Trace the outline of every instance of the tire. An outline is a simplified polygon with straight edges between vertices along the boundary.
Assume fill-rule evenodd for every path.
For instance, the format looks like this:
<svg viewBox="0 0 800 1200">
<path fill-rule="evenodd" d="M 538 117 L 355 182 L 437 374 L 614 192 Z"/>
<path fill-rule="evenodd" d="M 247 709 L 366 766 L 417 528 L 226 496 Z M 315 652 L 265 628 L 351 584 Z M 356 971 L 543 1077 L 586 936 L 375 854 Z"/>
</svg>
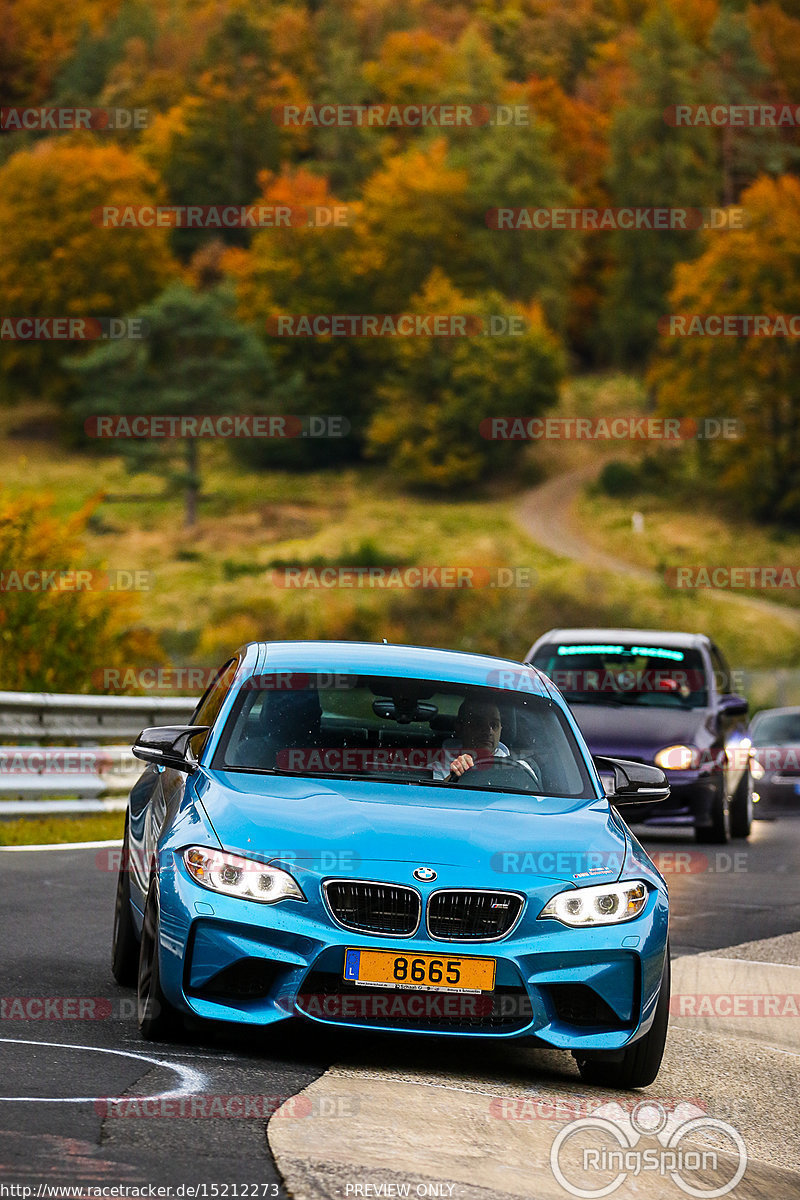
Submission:
<svg viewBox="0 0 800 1200">
<path fill-rule="evenodd" d="M 585 1059 L 577 1058 L 578 1068 L 583 1081 L 590 1085 L 627 1089 L 649 1086 L 655 1079 L 662 1061 L 668 1028 L 671 976 L 669 945 L 667 945 L 660 989 L 653 1022 L 649 1031 L 625 1050 L 621 1060 L 605 1059 L 599 1056 Z"/>
<path fill-rule="evenodd" d="M 698 844 L 713 844 L 724 845 L 729 841 L 731 834 L 731 820 L 724 782 L 721 778 L 712 802 L 711 817 L 711 825 L 695 827 L 695 839 Z"/>
<path fill-rule="evenodd" d="M 114 978 L 121 985 L 127 987 L 136 987 L 138 976 L 139 942 L 131 912 L 130 889 L 128 822 L 126 818 L 121 860 L 116 889 L 111 956 L 111 967 Z"/>
<path fill-rule="evenodd" d="M 746 768 L 733 796 L 730 808 L 730 833 L 733 838 L 746 839 L 750 835 L 753 817 L 752 782 L 750 771 Z"/>
<path fill-rule="evenodd" d="M 137 1016 L 140 1033 L 148 1041 L 169 1041 L 179 1034 L 182 1028 L 182 1017 L 164 995 L 160 983 L 160 919 L 157 892 L 157 880 L 155 875 L 150 883 L 144 913 L 137 978 Z"/>
</svg>

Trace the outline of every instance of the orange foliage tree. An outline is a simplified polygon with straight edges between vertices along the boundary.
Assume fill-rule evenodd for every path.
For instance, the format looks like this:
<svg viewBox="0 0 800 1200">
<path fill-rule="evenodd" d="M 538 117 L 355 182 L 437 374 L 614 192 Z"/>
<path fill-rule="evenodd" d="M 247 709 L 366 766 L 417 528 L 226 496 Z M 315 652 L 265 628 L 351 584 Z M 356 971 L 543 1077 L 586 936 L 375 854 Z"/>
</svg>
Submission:
<svg viewBox="0 0 800 1200">
<path fill-rule="evenodd" d="M 156 294 L 178 270 L 167 243 L 168 230 L 161 228 L 103 228 L 92 215 L 103 207 L 151 204 L 159 198 L 158 183 L 139 157 L 112 144 L 50 139 L 14 155 L 0 171 L 0 287 L 6 316 L 33 318 L 78 317 L 119 317 Z M 0 364 L 7 371 L 9 388 L 36 388 L 37 392 L 59 396 L 64 392 L 66 377 L 60 366 L 66 343 L 55 341 L 0 341 Z"/>
<path fill-rule="evenodd" d="M 800 350 L 797 336 L 742 336 L 744 330 L 728 336 L 707 335 L 670 337 L 683 327 L 666 317 L 662 322 L 661 347 L 649 374 L 663 414 L 701 420 L 735 418 L 741 424 L 741 437 L 696 443 L 704 478 L 715 481 L 721 492 L 735 496 L 737 504 L 763 518 L 797 522 L 800 517 Z M 742 203 L 748 215 L 747 228 L 722 234 L 710 232 L 704 236 L 704 251 L 696 261 L 678 266 L 669 304 L 673 316 L 800 314 L 800 181 L 787 175 L 776 180 L 761 178 L 742 194 Z"/>
</svg>

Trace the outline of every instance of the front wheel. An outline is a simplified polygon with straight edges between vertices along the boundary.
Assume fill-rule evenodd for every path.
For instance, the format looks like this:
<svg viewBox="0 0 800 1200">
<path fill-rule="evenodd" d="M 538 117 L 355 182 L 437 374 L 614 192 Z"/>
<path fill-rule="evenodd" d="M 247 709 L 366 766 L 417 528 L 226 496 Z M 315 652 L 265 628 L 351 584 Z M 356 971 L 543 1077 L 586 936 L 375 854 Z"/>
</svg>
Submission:
<svg viewBox="0 0 800 1200">
<path fill-rule="evenodd" d="M 715 790 L 711 808 L 711 821 L 708 826 L 695 826 L 695 839 L 698 844 L 727 844 L 731 835 L 731 819 L 724 781 L 720 779 L 719 785 Z"/>
<path fill-rule="evenodd" d="M 744 839 L 750 836 L 753 817 L 752 781 L 749 769 L 745 769 L 731 801 L 730 822 L 731 837 Z"/>
<path fill-rule="evenodd" d="M 137 989 L 137 1015 L 140 1032 L 146 1040 L 168 1041 L 180 1031 L 182 1022 L 180 1015 L 163 994 L 160 982 L 160 920 L 156 879 L 154 875 L 149 888 L 145 907 L 140 948 Z"/>
<path fill-rule="evenodd" d="M 112 973 L 117 982 L 123 986 L 134 987 L 137 983 L 139 951 L 139 943 L 131 913 L 130 888 L 130 857 L 128 827 L 128 820 L 126 816 L 121 860 L 116 889 L 111 961 Z"/>
<path fill-rule="evenodd" d="M 662 1061 L 668 1028 L 671 979 L 669 946 L 667 945 L 660 989 L 653 1022 L 648 1032 L 624 1051 L 622 1059 L 616 1061 L 597 1057 L 582 1059 L 576 1055 L 578 1068 L 583 1081 L 591 1085 L 628 1089 L 648 1086 L 656 1078 Z"/>
</svg>

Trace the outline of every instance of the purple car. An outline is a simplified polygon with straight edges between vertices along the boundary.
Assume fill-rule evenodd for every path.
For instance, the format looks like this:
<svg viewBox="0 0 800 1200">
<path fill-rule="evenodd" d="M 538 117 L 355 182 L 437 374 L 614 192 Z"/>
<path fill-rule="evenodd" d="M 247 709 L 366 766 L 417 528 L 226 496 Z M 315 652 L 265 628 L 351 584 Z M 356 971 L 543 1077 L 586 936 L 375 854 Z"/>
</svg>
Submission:
<svg viewBox="0 0 800 1200">
<path fill-rule="evenodd" d="M 567 701 L 593 755 L 617 757 L 658 766 L 665 771 L 671 787 L 669 799 L 640 811 L 625 809 L 628 823 L 694 825 L 697 842 L 720 844 L 749 836 L 753 812 L 753 788 L 746 726 L 747 700 L 731 690 L 731 672 L 723 655 L 707 635 L 647 630 L 574 628 L 550 630 L 536 641 L 525 658 L 555 682 Z"/>
</svg>

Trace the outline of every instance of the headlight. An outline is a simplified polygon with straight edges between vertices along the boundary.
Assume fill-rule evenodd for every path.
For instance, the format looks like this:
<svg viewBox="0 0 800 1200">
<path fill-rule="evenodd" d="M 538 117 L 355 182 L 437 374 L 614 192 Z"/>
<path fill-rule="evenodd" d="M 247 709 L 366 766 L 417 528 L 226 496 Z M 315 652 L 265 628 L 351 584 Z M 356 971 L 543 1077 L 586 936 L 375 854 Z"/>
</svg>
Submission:
<svg viewBox="0 0 800 1200">
<path fill-rule="evenodd" d="M 539 914 L 539 918 L 554 918 L 569 926 L 605 925 L 623 922 L 638 916 L 645 906 L 648 894 L 647 886 L 641 881 L 569 889 L 554 896 Z"/>
<path fill-rule="evenodd" d="M 751 757 L 749 764 L 750 774 L 754 780 L 759 780 L 763 778 L 766 772 L 764 767 L 760 761 L 755 757 Z"/>
<path fill-rule="evenodd" d="M 289 873 L 251 859 L 203 847 L 190 847 L 183 851 L 183 860 L 187 870 L 193 879 L 202 886 L 210 890 L 228 895 L 270 904 L 287 899 L 306 900 L 301 888 Z"/>
<path fill-rule="evenodd" d="M 664 770 L 686 770 L 695 768 L 700 765 L 701 757 L 700 751 L 695 747 L 680 744 L 667 747 L 662 749 L 654 756 L 654 764 Z"/>
</svg>

